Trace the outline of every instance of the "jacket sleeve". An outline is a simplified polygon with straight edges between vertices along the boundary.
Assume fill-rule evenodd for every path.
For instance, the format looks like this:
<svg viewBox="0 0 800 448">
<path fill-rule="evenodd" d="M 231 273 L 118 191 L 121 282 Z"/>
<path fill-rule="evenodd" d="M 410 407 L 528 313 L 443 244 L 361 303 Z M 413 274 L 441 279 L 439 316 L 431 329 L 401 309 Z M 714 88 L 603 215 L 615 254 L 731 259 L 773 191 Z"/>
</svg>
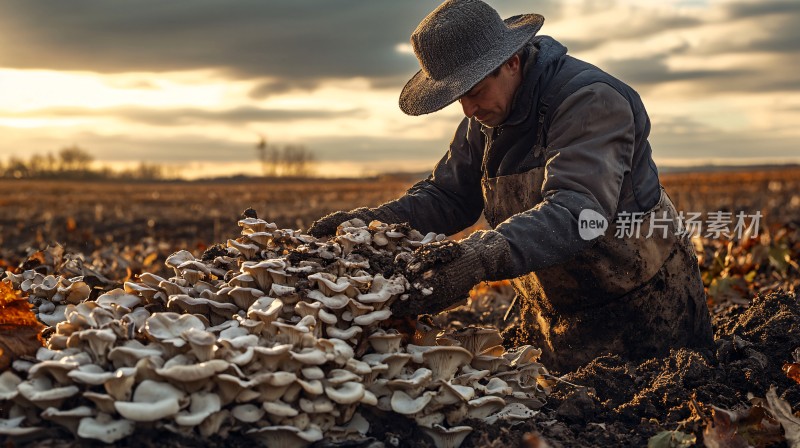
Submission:
<svg viewBox="0 0 800 448">
<path fill-rule="evenodd" d="M 431 231 L 450 235 L 458 232 L 475 223 L 483 210 L 483 200 L 480 182 L 484 138 L 479 125 L 466 117 L 457 129 L 448 151 L 438 163 L 429 177 L 415 184 L 400 198 L 382 205 L 376 209 L 381 214 L 393 216 L 397 222 L 409 222 L 411 226 L 424 233 Z"/>
<path fill-rule="evenodd" d="M 579 90 L 565 99 L 555 112 L 548 132 L 549 143 L 546 149 L 545 177 L 541 189 L 543 200 L 533 208 L 510 217 L 496 228 L 508 241 L 511 248 L 514 277 L 569 261 L 580 252 L 592 246 L 597 240 L 584 240 L 579 234 L 578 218 L 582 210 L 590 209 L 613 221 L 624 176 L 630 171 L 634 147 L 634 121 L 631 107 L 626 99 L 606 83 L 594 83 Z"/>
</svg>

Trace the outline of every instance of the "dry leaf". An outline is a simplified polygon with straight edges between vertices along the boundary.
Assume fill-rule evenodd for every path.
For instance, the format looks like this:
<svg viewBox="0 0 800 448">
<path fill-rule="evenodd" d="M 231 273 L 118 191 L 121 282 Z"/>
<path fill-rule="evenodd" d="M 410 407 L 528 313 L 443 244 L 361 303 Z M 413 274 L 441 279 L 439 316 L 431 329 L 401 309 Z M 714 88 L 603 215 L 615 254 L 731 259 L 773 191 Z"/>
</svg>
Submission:
<svg viewBox="0 0 800 448">
<path fill-rule="evenodd" d="M 649 438 L 647 448 L 683 448 L 693 446 L 696 442 L 696 436 L 693 434 L 689 434 L 678 431 L 663 431 Z"/>
<path fill-rule="evenodd" d="M 19 296 L 7 282 L 0 282 L 0 370 L 6 369 L 15 358 L 24 355 L 33 355 L 42 346 L 41 331 L 44 327 L 35 317 L 31 310 L 31 306 L 26 299 Z"/>
<path fill-rule="evenodd" d="M 773 386 L 766 394 L 766 399 L 772 414 L 778 421 L 784 430 L 787 443 L 791 448 L 800 448 L 800 420 L 792 412 L 790 405 L 784 400 L 778 397 Z"/>
</svg>

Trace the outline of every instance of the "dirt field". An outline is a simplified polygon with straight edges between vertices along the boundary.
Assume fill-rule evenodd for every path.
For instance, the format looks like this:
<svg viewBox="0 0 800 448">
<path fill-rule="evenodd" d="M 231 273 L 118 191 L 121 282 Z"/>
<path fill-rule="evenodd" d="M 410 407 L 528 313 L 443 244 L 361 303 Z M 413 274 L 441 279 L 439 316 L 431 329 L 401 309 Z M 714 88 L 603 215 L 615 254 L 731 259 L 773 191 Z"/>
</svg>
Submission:
<svg viewBox="0 0 800 448">
<path fill-rule="evenodd" d="M 758 238 L 744 239 L 702 236 L 695 241 L 709 298 L 717 342 L 715 354 L 678 350 L 666 357 L 633 364 L 612 356 L 603 357 L 553 382 L 553 394 L 534 419 L 517 425 L 500 423 L 490 427 L 477 421 L 467 422 L 476 428 L 462 446 L 515 446 L 540 447 L 543 439 L 550 446 L 646 446 L 650 440 L 657 447 L 682 446 L 785 446 L 791 425 L 800 426 L 765 400 L 771 387 L 794 410 L 800 409 L 800 376 L 792 374 L 800 365 L 800 307 L 794 294 L 800 285 L 800 168 L 752 172 L 664 175 L 661 180 L 680 211 L 701 213 L 705 218 L 709 212 L 762 213 Z M 179 249 L 189 249 L 199 257 L 208 246 L 238 236 L 237 218 L 244 209 L 252 206 L 262 217 L 284 228 L 306 228 L 313 220 L 330 211 L 376 205 L 400 195 L 411 183 L 405 181 L 350 181 L 142 184 L 0 181 L 0 269 L 15 269 L 35 252 L 57 242 L 69 253 L 80 254 L 111 282 L 120 282 L 144 271 L 159 272 L 167 255 Z M 493 324 L 503 329 L 513 321 L 503 319 L 511 294 L 509 286 L 501 283 L 475 289 L 470 305 L 435 319 L 448 325 Z M 369 418 L 385 430 L 372 435 L 381 442 L 402 434 L 400 446 L 425 446 L 430 442 L 417 430 L 394 417 L 374 415 Z M 174 446 L 187 446 L 198 442 L 174 439 Z M 245 442 L 214 440 L 205 442 L 231 445 Z"/>
</svg>

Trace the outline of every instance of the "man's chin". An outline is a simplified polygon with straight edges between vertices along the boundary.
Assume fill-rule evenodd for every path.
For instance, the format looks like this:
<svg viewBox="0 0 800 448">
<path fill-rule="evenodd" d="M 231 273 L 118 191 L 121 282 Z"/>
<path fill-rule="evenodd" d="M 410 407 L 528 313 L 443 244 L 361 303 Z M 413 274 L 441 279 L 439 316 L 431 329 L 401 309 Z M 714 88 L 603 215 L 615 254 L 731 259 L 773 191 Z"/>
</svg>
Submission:
<svg viewBox="0 0 800 448">
<path fill-rule="evenodd" d="M 492 128 L 500 124 L 495 121 L 490 118 L 486 118 L 482 119 L 476 117 L 475 119 L 482 125 L 486 127 Z"/>
</svg>

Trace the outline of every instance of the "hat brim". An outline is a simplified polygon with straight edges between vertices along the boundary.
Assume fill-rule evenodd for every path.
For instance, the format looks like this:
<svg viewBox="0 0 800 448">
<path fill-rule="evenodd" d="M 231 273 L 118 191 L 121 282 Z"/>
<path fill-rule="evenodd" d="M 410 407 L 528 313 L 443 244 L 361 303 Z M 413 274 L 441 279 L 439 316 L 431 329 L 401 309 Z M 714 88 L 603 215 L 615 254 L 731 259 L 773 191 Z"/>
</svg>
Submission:
<svg viewBox="0 0 800 448">
<path fill-rule="evenodd" d="M 429 77 L 420 69 L 406 84 L 400 94 L 399 103 L 401 110 L 408 115 L 416 116 L 435 112 L 453 103 L 517 52 L 539 31 L 544 21 L 544 17 L 538 14 L 523 14 L 503 20 L 509 29 L 502 46 L 492 49 L 477 61 L 471 64 L 466 64 L 446 77 L 438 80 Z"/>
</svg>

